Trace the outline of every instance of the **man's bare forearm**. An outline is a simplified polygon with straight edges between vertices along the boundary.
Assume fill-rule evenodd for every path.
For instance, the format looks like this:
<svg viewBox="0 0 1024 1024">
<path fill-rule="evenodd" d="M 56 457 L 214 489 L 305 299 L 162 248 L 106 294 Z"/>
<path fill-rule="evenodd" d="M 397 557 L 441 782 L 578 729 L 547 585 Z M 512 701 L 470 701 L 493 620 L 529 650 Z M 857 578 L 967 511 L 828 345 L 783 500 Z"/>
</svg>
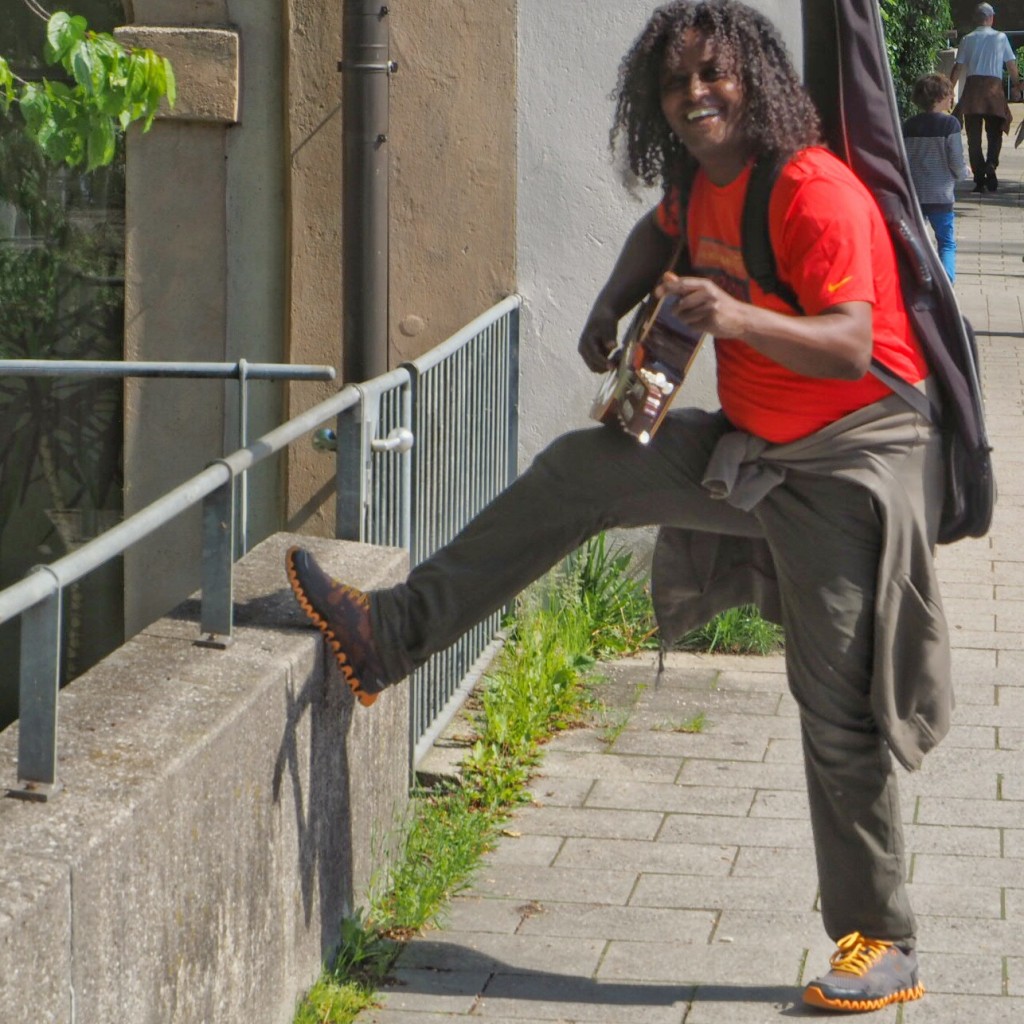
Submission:
<svg viewBox="0 0 1024 1024">
<path fill-rule="evenodd" d="M 608 368 L 608 357 L 615 347 L 618 321 L 651 291 L 665 270 L 677 244 L 659 229 L 652 210 L 636 224 L 627 238 L 608 280 L 598 295 L 590 311 L 579 340 L 578 351 L 589 368 L 597 373 Z"/>
<path fill-rule="evenodd" d="M 652 290 L 662 274 L 666 270 L 677 243 L 660 229 L 655 220 L 654 211 L 651 211 L 637 222 L 627 238 L 608 280 L 595 300 L 594 307 L 610 312 L 620 319 Z"/>
</svg>

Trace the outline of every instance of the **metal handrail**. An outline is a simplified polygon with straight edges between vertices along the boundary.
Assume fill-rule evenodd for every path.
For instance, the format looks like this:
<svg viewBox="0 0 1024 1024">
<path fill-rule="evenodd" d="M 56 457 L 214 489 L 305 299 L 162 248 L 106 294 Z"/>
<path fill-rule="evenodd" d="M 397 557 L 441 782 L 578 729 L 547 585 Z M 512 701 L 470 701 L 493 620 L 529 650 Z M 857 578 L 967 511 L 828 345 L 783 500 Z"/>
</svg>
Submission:
<svg viewBox="0 0 1024 1024">
<path fill-rule="evenodd" d="M 337 374 L 332 366 L 319 365 L 250 363 L 244 359 L 232 362 L 117 361 L 91 360 L 3 359 L 0 363 L 0 376 L 118 378 L 139 377 L 196 378 L 270 380 L 333 380 Z"/>
<path fill-rule="evenodd" d="M 123 554 L 126 550 L 264 459 L 279 451 L 310 430 L 358 403 L 360 394 L 355 386 L 349 386 L 243 448 L 216 462 L 136 513 L 70 553 L 36 571 L 0 592 L 0 625 L 50 597 L 58 590 L 75 583 L 109 560 Z M 205 623 L 218 623 L 230 619 L 231 605 L 227 603 L 225 616 L 208 611 L 207 596 L 204 591 L 201 630 L 205 633 L 230 635 L 230 624 L 224 629 Z"/>
<path fill-rule="evenodd" d="M 501 318 L 518 311 L 523 301 L 519 295 L 512 295 L 501 301 L 467 324 L 448 339 L 410 363 L 421 371 L 426 371 L 446 359 L 469 340 Z"/>
<path fill-rule="evenodd" d="M 0 624 L 21 615 L 18 786 L 12 794 L 43 800 L 60 789 L 56 774 L 57 697 L 60 683 L 61 598 L 63 590 L 202 501 L 202 592 L 201 631 L 211 639 L 230 640 L 233 626 L 232 571 L 235 558 L 235 478 L 360 400 L 358 389 L 350 386 L 244 447 L 219 460 L 119 524 L 52 563 L 34 568 L 24 579 L 0 592 Z M 274 366 L 241 362 L 237 364 L 163 364 L 175 375 L 194 377 L 229 377 L 237 374 L 242 385 L 254 366 L 263 379 L 333 379 L 332 367 Z M 88 366 L 63 363 L 53 372 L 31 360 L 38 375 L 67 376 L 132 376 L 139 364 L 95 362 Z"/>
<path fill-rule="evenodd" d="M 248 442 L 249 380 L 278 381 L 332 381 L 336 375 L 335 369 L 327 365 L 251 363 L 244 359 L 232 362 L 85 360 L 12 359 L 0 361 L 0 377 L 39 378 L 59 378 L 63 377 L 93 379 L 144 378 L 235 379 L 239 382 L 238 440 L 243 448 Z M 240 556 L 248 550 L 248 480 L 243 476 L 239 504 L 240 534 Z"/>
<path fill-rule="evenodd" d="M 333 418 L 339 430 L 329 446 L 338 448 L 338 536 L 421 548 L 409 532 L 411 482 L 409 452 L 412 395 L 433 366 L 447 374 L 441 363 L 460 361 L 460 349 L 505 317 L 507 342 L 494 366 L 487 362 L 491 342 L 474 356 L 487 371 L 484 386 L 503 389 L 511 421 L 503 434 L 508 472 L 514 475 L 515 429 L 514 412 L 518 375 L 518 295 L 504 300 L 423 357 L 363 384 L 351 385 L 225 457 L 112 528 L 49 565 L 38 566 L 22 580 L 0 592 L 0 624 L 21 615 L 21 658 L 18 769 L 18 785 L 11 794 L 43 801 L 61 788 L 56 776 L 56 754 L 62 599 L 64 590 L 197 504 L 202 504 L 201 643 L 226 647 L 233 629 L 233 568 L 235 560 L 236 503 L 236 479 L 244 481 L 248 470 Z M 106 363 L 42 365 L 42 361 L 7 362 L 7 376 L 34 370 L 39 376 L 81 375 L 132 375 L 237 377 L 244 390 L 247 379 L 308 379 L 307 371 L 334 373 L 328 368 L 249 364 L 242 360 L 238 364 Z M 374 540 L 364 535 L 372 506 L 394 502 L 400 523 L 391 540 Z M 391 488 L 378 479 L 370 493 L 365 476 L 372 459 L 402 457 Z M 442 707 L 433 708 L 434 719 L 450 714 L 458 695 L 445 689 Z M 470 650 L 475 661 L 480 637 L 475 637 L 449 668 Z M 357 479 L 342 469 L 342 451 L 356 467 Z M 391 431 L 378 432 L 385 421 L 377 416 L 386 404 Z M 474 487 L 473 501 L 487 498 L 481 487 Z"/>
</svg>

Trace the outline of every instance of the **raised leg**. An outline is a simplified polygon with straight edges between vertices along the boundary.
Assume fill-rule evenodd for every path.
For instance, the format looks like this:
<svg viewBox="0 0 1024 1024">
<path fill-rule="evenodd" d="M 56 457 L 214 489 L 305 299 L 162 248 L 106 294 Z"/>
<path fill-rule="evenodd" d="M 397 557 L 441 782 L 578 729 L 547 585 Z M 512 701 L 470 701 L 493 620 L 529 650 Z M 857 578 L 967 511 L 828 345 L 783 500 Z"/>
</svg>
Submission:
<svg viewBox="0 0 1024 1024">
<path fill-rule="evenodd" d="M 668 418 L 650 446 L 643 446 L 613 428 L 599 427 L 565 434 L 537 456 L 530 468 L 475 518 L 456 538 L 414 569 L 405 584 L 370 595 L 374 635 L 388 678 L 402 678 L 433 654 L 451 644 L 468 629 L 500 607 L 594 534 L 609 528 L 660 524 L 699 527 L 743 535 L 759 535 L 759 527 L 751 515 L 712 499 L 700 484 L 711 449 L 729 424 L 719 415 L 690 410 Z"/>
</svg>

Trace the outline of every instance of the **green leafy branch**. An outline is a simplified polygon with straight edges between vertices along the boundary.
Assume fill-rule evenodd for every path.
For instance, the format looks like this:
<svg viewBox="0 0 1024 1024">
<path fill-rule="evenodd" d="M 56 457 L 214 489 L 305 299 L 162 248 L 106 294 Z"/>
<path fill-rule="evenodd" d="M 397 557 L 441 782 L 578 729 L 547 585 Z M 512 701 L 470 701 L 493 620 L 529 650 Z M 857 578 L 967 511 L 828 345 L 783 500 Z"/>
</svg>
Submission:
<svg viewBox="0 0 1024 1024">
<path fill-rule="evenodd" d="M 953 28 L 949 0 L 880 0 L 880 10 L 883 23 L 890 66 L 901 116 L 908 117 L 915 111 L 910 98 L 914 83 L 920 76 L 936 70 L 938 52 L 947 45 L 948 31 Z"/>
<path fill-rule="evenodd" d="M 84 17 L 59 11 L 48 17 L 43 57 L 47 65 L 63 67 L 71 82 L 47 79 L 27 81 L 16 74 L 5 59 L 0 56 L 0 111 L 7 115 L 14 106 L 20 113 L 27 132 L 51 162 L 85 167 L 87 171 L 111 163 L 115 155 L 117 139 L 133 122 L 141 121 L 143 131 L 148 131 L 164 97 L 172 107 L 176 97 L 175 80 L 170 62 L 149 49 L 127 49 L 111 35 L 90 30 Z"/>
</svg>

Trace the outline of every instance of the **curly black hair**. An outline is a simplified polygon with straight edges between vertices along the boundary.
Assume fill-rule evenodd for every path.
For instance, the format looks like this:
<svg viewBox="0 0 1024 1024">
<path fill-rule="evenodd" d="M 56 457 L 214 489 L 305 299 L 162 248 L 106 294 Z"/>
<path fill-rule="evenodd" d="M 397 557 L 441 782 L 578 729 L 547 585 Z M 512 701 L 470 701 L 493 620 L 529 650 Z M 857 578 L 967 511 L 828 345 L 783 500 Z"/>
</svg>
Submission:
<svg viewBox="0 0 1024 1024">
<path fill-rule="evenodd" d="M 670 128 L 661 111 L 661 77 L 665 59 L 681 46 L 684 32 L 692 28 L 713 40 L 718 55 L 740 79 L 744 97 L 742 123 L 753 157 L 765 155 L 779 160 L 821 140 L 820 118 L 795 69 L 788 52 L 775 26 L 759 12 L 736 0 L 674 0 L 657 9 L 621 63 L 615 92 L 616 110 L 609 141 L 614 152 L 623 138 L 628 169 L 646 184 L 668 186 L 694 173 L 696 163 Z"/>
</svg>

